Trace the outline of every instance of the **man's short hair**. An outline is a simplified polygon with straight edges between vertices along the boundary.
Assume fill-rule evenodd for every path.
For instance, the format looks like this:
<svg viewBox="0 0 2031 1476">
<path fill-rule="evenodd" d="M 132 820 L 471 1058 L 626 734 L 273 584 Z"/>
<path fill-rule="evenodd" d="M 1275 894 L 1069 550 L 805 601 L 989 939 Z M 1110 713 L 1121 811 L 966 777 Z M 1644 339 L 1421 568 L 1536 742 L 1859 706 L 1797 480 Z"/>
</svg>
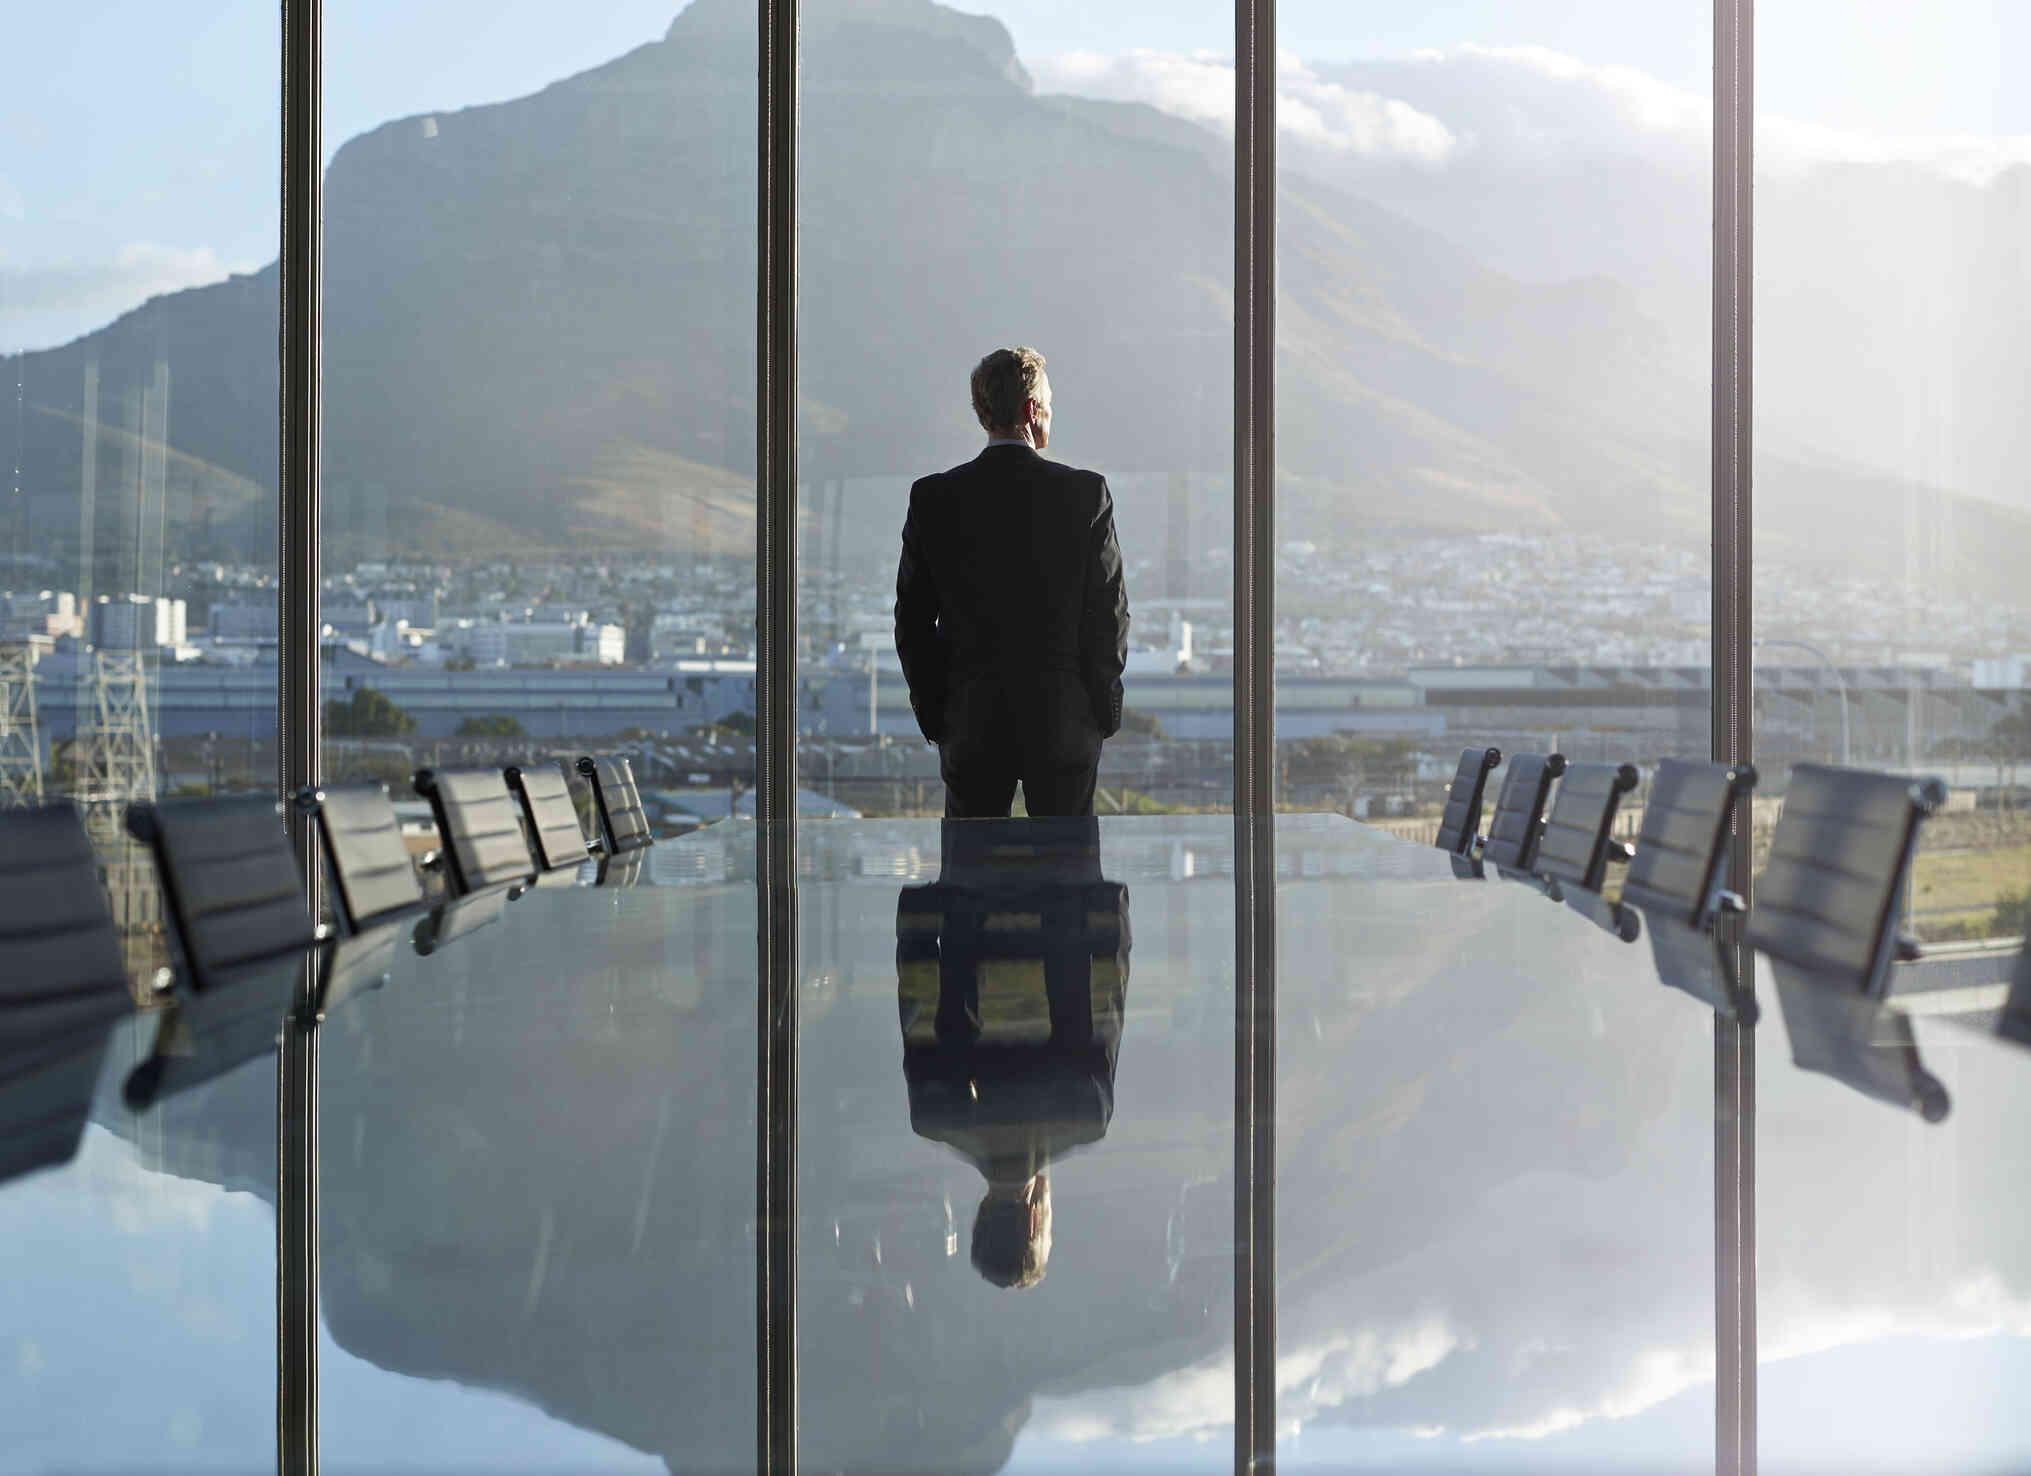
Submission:
<svg viewBox="0 0 2031 1476">
<path fill-rule="evenodd" d="M 971 1262 L 983 1278 L 999 1288 L 1022 1289 L 1032 1287 L 1043 1279 L 1051 1247 L 1050 1218 L 1047 1207 L 1040 1215 L 1036 1235 L 1031 1235 L 1031 1206 L 1023 1200 L 1000 1198 L 990 1194 L 981 1201 L 974 1223 L 971 1244 Z"/>
<path fill-rule="evenodd" d="M 999 348 L 982 359 L 972 372 L 970 384 L 973 407 L 982 427 L 990 431 L 1018 426 L 1024 421 L 1023 409 L 1025 401 L 1033 399 L 1048 404 L 1049 392 L 1044 355 L 1029 347 Z"/>
</svg>

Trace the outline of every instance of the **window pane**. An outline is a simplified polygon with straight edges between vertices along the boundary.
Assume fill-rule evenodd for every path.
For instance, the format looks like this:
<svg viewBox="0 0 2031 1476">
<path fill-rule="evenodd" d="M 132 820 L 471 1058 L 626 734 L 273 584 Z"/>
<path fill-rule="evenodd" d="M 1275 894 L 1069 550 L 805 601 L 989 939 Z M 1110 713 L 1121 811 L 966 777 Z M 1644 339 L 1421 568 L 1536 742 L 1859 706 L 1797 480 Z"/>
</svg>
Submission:
<svg viewBox="0 0 2031 1476">
<path fill-rule="evenodd" d="M 753 876 L 731 882 L 725 837 L 671 838 L 750 809 L 754 767 L 756 26 L 754 5 L 731 0 L 568 7 L 360 1 L 326 5 L 323 581 L 325 769 L 329 783 L 387 782 L 413 856 L 440 843 L 411 779 L 418 767 L 573 767 L 581 755 L 627 759 L 659 843 L 600 867 L 601 891 L 541 884 L 484 932 L 419 961 L 404 944 L 390 984 L 332 1016 L 323 1101 L 326 1204 L 364 1207 L 324 1218 L 323 1459 L 336 1468 L 424 1458 L 438 1466 L 545 1471 L 741 1468 L 754 1452 Z M 594 814 L 589 787 L 575 796 L 588 835 Z"/>
<path fill-rule="evenodd" d="M 208 1037 L 148 984 L 169 957 L 155 872 L 121 823 L 128 803 L 164 796 L 275 790 L 275 644 L 235 638 L 223 611 L 243 610 L 272 627 L 276 612 L 279 36 L 275 7 L 211 0 L 177 7 L 18 7 L 9 16 L 0 84 L 0 464 L 0 807 L 72 799 L 83 809 L 143 1013 L 65 1059 L 20 1059 L 39 1026 L 11 1019 L 1 1137 L 18 1153 L 51 1127 L 63 1164 L 0 1184 L 0 1237 L 10 1247 L 9 1374 L 0 1381 L 0 1419 L 10 1459 L 30 1466 L 117 1469 L 204 1459 L 224 1469 L 274 1464 L 274 1060 L 267 1054 L 139 1112 L 126 1106 L 121 1087 L 161 1039 L 184 1056 L 177 1080 L 205 1066 Z M 35 980 L 7 979 L 8 1014 L 34 1011 Z M 107 1419 L 109 1370 L 156 1370 L 119 1383 L 118 1418 Z"/>
<path fill-rule="evenodd" d="M 1698 3 L 1629 7 L 1579 0 L 1387 7 L 1286 0 L 1279 8 L 1277 717 L 1282 807 L 1331 814 L 1279 835 L 1278 1271 L 1279 1464 L 1301 1469 L 1698 1470 L 1712 1464 L 1713 1052 L 1710 1014 L 1659 984 L 1648 939 L 1633 947 L 1513 880 L 1460 881 L 1433 846 L 1447 785 L 1468 747 L 1652 769 L 1661 757 L 1707 758 L 1711 709 L 1709 499 L 1710 6 Z M 1640 787 L 1622 808 L 1616 830 L 1633 838 L 1648 794 Z"/>
<path fill-rule="evenodd" d="M 1231 44 L 1229 6 L 1002 6 L 978 16 L 928 3 L 874 6 L 823 0 L 805 6 L 799 209 L 802 783 L 861 822 L 802 827 L 799 1274 L 800 1443 L 806 1466 L 827 1469 L 1230 1469 L 1232 1458 L 1232 823 L 1199 815 L 1231 804 L 1232 140 L 1226 112 L 1180 118 L 1123 89 L 1149 49 Z M 1042 468 L 1023 446 L 986 449 L 968 376 L 989 351 L 1019 345 L 1045 355 L 1051 414 L 1044 460 L 1106 476 L 1132 614 L 1122 727 L 1099 758 L 1096 838 L 935 819 L 946 803 L 933 732 L 968 786 L 1003 789 L 971 804 L 996 810 L 1021 776 L 1017 815 L 1081 807 L 1057 789 L 1059 751 L 1036 728 L 1056 726 L 1078 772 L 1109 696 L 1088 679 L 1076 616 L 1101 611 L 1095 484 Z M 899 556 L 913 482 L 954 467 L 949 500 L 919 509 L 917 573 L 898 608 Z M 921 622 L 920 727 L 891 636 Z M 1029 424 L 1020 391 L 994 418 L 1004 440 Z"/>
<path fill-rule="evenodd" d="M 1152 106 L 1139 81 L 1148 47 L 1179 44 L 1188 52 L 1232 31 L 1227 5 L 1174 6 L 1161 24 L 1108 5 L 1075 16 L 1060 7 L 974 18 L 927 3 L 876 23 L 836 0 L 823 0 L 806 15 L 800 200 L 800 615 L 804 784 L 864 813 L 940 813 L 944 792 L 894 648 L 900 538 L 914 480 L 971 462 L 989 438 L 971 405 L 969 373 L 992 348 L 1029 345 L 1044 354 L 1052 408 L 1047 458 L 1104 474 L 1112 498 L 1130 615 L 1122 728 L 1103 749 L 1096 804 L 1101 813 L 1219 810 L 1231 805 L 1232 253 L 1231 100 L 1185 117 Z M 936 575 L 965 589 L 1003 565 L 997 558 L 961 572 L 961 551 L 940 544 Z M 1039 553 L 1009 549 L 1006 558 L 1059 582 Z M 1216 68 L 1188 62 L 1194 95 L 1213 91 Z M 943 706 L 930 696 L 925 722 L 943 724 Z"/>
<path fill-rule="evenodd" d="M 327 17 L 323 587 L 327 778 L 334 782 L 381 779 L 410 808 L 409 774 L 420 765 L 551 763 L 587 754 L 627 756 L 658 832 L 671 835 L 752 806 L 754 687 L 754 25 L 750 11 L 732 3 L 614 7 L 596 20 L 526 10 L 505 23 L 492 9 L 447 0 L 426 7 L 334 6 Z"/>
<path fill-rule="evenodd" d="M 1766 7 L 1759 13 L 1756 214 L 1756 552 L 1758 860 L 1764 859 L 1800 761 L 1943 779 L 1947 802 L 1926 825 L 1895 925 L 1927 942 L 1933 956 L 1891 973 L 1891 1011 L 1859 1022 L 1861 1041 L 1830 1057 L 1795 978 L 1762 981 L 1799 1060 L 1849 1065 L 1845 1079 L 1766 1064 L 1758 1081 L 1762 1469 L 2014 1470 L 2031 1461 L 2031 1423 L 2005 1391 L 2029 1357 L 2021 1308 L 2031 1283 L 2017 1192 L 2027 1170 L 2021 1130 L 2031 1079 L 2023 1053 L 1983 1039 L 2020 952 L 2031 888 L 2029 671 L 2031 667 L 2031 498 L 2026 495 L 2022 399 L 2027 370 L 2026 186 L 2031 114 L 2013 72 L 2031 47 L 2031 18 L 2005 0 L 1960 0 L 1921 8 L 1872 3 Z M 1915 1089 L 1914 1068 L 1937 1078 L 1950 1103 L 1939 1124 L 1848 1089 L 1867 1070 L 1894 1096 Z M 1763 1061 L 1783 1058 L 1767 1024 Z M 1841 1399 L 1843 1418 L 1824 1420 L 1828 1398 Z"/>
</svg>

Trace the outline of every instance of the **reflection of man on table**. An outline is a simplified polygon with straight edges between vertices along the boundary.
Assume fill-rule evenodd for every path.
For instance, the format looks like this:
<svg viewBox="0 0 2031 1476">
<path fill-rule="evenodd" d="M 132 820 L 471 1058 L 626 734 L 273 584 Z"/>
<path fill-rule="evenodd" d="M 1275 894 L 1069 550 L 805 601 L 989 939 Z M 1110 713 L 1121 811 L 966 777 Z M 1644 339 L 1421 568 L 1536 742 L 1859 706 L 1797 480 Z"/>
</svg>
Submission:
<svg viewBox="0 0 2031 1476">
<path fill-rule="evenodd" d="M 946 822 L 940 881 L 902 890 L 898 911 L 899 1002 L 912 1129 L 972 1161 L 988 1184 L 972 1228 L 972 1264 L 997 1287 L 1025 1288 L 1042 1280 L 1052 1246 L 1049 1161 L 1103 1138 L 1110 1122 L 1130 945 L 1126 888 L 1099 875 L 1097 821 Z"/>
</svg>

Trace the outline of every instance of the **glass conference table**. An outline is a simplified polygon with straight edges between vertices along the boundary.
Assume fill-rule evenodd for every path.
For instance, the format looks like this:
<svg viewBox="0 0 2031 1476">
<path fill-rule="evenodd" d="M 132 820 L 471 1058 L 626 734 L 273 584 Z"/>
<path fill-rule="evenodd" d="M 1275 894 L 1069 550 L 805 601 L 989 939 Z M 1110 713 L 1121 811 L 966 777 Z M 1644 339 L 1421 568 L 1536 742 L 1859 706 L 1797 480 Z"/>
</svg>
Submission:
<svg viewBox="0 0 2031 1476">
<path fill-rule="evenodd" d="M 800 1469 L 862 1472 L 1225 1471 L 1234 1469 L 1235 827 L 1220 816 L 1104 819 L 1096 851 L 1051 859 L 928 820 L 809 823 L 799 830 L 795 1345 Z M 1277 1462 L 1294 1470 L 1695 1472 L 1715 1469 L 1716 1057 L 1711 1013 L 1658 982 L 1651 955 L 1521 884 L 1457 879 L 1444 856 L 1333 816 L 1277 821 L 1274 1208 Z M 633 888 L 547 887 L 485 903 L 420 954 L 407 931 L 350 979 L 316 1031 L 317 1440 L 324 1471 L 752 1471 L 757 1459 L 757 895 L 753 828 L 728 824 L 656 846 Z M 1924 1014 L 1918 1043 L 1954 1098 L 1938 1125 L 1793 1068 L 1774 1003 L 1758 1030 L 1756 1211 L 1761 1470 L 1770 1472 L 2031 1470 L 2030 1055 Z M 0 1471 L 262 1471 L 277 1463 L 277 1075 L 273 1048 L 133 1111 L 122 1088 L 158 1048 L 159 1019 L 137 1016 L 115 1030 L 74 1159 L 0 1183 L 7 1291 L 0 1326 Z"/>
</svg>

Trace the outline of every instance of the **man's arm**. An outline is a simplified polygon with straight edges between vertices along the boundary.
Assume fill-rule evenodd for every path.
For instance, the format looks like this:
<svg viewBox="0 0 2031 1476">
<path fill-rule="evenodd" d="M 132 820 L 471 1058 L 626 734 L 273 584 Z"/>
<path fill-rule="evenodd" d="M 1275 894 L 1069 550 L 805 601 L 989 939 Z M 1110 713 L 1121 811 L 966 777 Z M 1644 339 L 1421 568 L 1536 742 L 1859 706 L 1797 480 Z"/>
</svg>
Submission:
<svg viewBox="0 0 2031 1476">
<path fill-rule="evenodd" d="M 1102 737 L 1112 737 L 1121 727 L 1123 699 L 1122 675 L 1126 664 L 1129 618 L 1121 556 L 1117 540 L 1111 495 L 1102 479 L 1098 510 L 1090 532 L 1081 657 L 1083 678 Z"/>
<path fill-rule="evenodd" d="M 948 676 L 946 647 L 938 626 L 940 604 L 923 545 L 923 516 L 919 508 L 920 483 L 912 487 L 909 510 L 903 531 L 895 610 L 895 642 L 919 728 L 927 740 L 936 743 L 943 739 L 944 708 Z"/>
</svg>

